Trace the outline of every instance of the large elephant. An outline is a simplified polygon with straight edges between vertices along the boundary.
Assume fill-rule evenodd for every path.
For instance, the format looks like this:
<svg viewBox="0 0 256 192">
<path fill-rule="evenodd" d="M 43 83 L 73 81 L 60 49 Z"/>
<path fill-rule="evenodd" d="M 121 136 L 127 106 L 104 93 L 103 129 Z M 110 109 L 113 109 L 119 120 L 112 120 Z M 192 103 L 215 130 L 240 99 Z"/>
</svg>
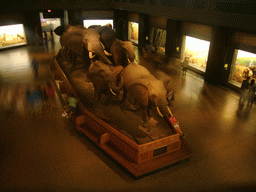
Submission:
<svg viewBox="0 0 256 192">
<path fill-rule="evenodd" d="M 130 62 L 134 62 L 135 58 L 134 46 L 132 42 L 128 40 L 129 41 L 122 41 L 116 38 L 115 32 L 113 31 L 111 27 L 107 26 L 99 26 L 101 27 L 96 27 L 95 29 L 100 35 L 100 39 L 104 46 L 106 51 L 110 53 L 112 55 L 115 65 L 120 65 L 124 66 L 124 67 L 128 65 L 128 63 L 127 58 L 128 58 Z"/>
<path fill-rule="evenodd" d="M 95 61 L 90 65 L 89 70 L 87 76 L 91 81 L 94 86 L 94 94 L 97 102 L 100 102 L 103 94 L 107 95 L 114 94 L 114 95 L 123 88 L 123 79 L 118 78 L 118 74 L 120 74 L 123 69 L 123 67 L 119 65 L 120 66 L 115 66 L 115 67 L 107 65 L 104 63 L 100 61 Z"/>
<path fill-rule="evenodd" d="M 64 49 L 69 51 L 66 51 L 66 55 L 67 53 L 70 57 L 70 53 L 74 59 L 69 60 L 73 63 L 72 67 L 74 67 L 76 60 L 77 56 L 80 56 L 82 59 L 85 66 L 89 66 L 90 65 L 90 61 L 89 54 L 88 50 L 87 50 L 82 42 L 82 38 L 81 35 L 77 34 L 63 33 L 60 37 L 60 42 L 63 48 Z"/>
<path fill-rule="evenodd" d="M 166 97 L 167 92 L 164 86 L 164 84 L 161 80 L 157 80 L 146 68 L 133 62 L 128 65 L 128 66 L 124 68 L 122 72 L 122 76 L 124 83 L 124 87 L 127 91 L 127 100 L 142 112 L 143 126 L 148 128 L 148 131 L 150 131 L 150 125 L 149 121 L 150 111 L 154 105 L 157 109 L 160 116 L 170 115 L 171 114 Z"/>
<path fill-rule="evenodd" d="M 134 62 L 135 61 L 135 57 L 134 46 L 131 41 L 122 41 L 118 39 L 115 39 L 113 42 L 113 43 L 110 48 L 110 51 L 112 55 L 114 62 L 117 65 L 121 65 L 124 67 L 126 67 L 130 62 Z"/>
<path fill-rule="evenodd" d="M 95 29 L 91 28 L 86 29 L 78 26 L 65 25 L 67 26 L 61 26 L 57 27 L 54 31 L 56 34 L 60 35 L 60 41 L 61 45 L 71 49 L 76 53 L 79 55 L 81 55 L 84 60 L 84 62 L 89 66 L 90 62 L 89 55 L 91 59 L 94 53 L 97 57 L 97 59 L 107 64 L 112 64 L 112 62 L 106 56 L 104 51 L 104 47 L 100 40 L 100 35 Z"/>
</svg>

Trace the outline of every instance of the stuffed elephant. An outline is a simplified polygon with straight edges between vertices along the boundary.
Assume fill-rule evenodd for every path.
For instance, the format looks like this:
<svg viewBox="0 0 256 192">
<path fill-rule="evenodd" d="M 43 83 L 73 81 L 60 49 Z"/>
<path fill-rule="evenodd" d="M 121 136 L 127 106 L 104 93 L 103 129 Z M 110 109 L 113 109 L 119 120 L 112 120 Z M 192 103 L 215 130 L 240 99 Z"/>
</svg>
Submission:
<svg viewBox="0 0 256 192">
<path fill-rule="evenodd" d="M 90 65 L 88 73 L 88 77 L 91 81 L 94 86 L 94 94 L 97 102 L 101 102 L 102 94 L 108 95 L 111 93 L 115 95 L 118 91 L 122 89 L 123 85 L 123 79 L 119 79 L 121 80 L 119 82 L 118 75 L 123 69 L 123 67 L 119 65 L 120 66 L 115 66 L 115 67 L 107 65 L 104 63 L 100 61 L 95 61 Z"/>
<path fill-rule="evenodd" d="M 60 38 L 60 42 L 63 48 L 63 49 L 67 49 L 70 50 L 66 53 L 72 53 L 73 56 L 77 58 L 78 55 L 82 58 L 84 65 L 88 67 L 90 63 L 89 53 L 87 49 L 84 46 L 82 42 L 82 38 L 81 35 L 77 34 L 75 34 L 63 33 Z M 74 67 L 75 65 L 76 59 L 75 59 L 71 61 L 73 65 L 71 66 Z"/>
<path fill-rule="evenodd" d="M 78 55 L 82 56 L 84 63 L 90 63 L 90 57 L 92 60 L 94 53 L 97 57 L 96 59 L 107 64 L 113 64 L 107 56 L 112 56 L 115 65 L 121 65 L 125 67 L 128 63 L 127 58 L 131 62 L 135 60 L 134 46 L 131 41 L 122 41 L 116 38 L 115 33 L 111 28 L 107 26 L 103 26 L 92 28 L 87 28 L 87 29 L 77 26 L 65 25 L 67 26 L 59 26 L 53 31 L 57 34 L 61 36 L 60 41 L 61 45 L 71 49 Z M 89 51 L 89 56 L 87 55 Z"/>
<path fill-rule="evenodd" d="M 124 82 L 124 86 L 127 91 L 127 100 L 142 112 L 143 126 L 148 128 L 148 131 L 150 131 L 149 117 L 151 108 L 154 106 L 157 107 L 157 110 L 160 116 L 169 115 L 171 112 L 168 106 L 168 103 L 166 97 L 167 92 L 162 81 L 157 79 L 144 67 L 133 62 L 123 69 L 122 73 L 122 77 Z"/>
<path fill-rule="evenodd" d="M 90 61 L 89 57 L 92 58 L 94 53 L 97 57 L 97 59 L 107 64 L 112 64 L 112 62 L 106 56 L 104 51 L 104 47 L 100 40 L 100 35 L 95 29 L 91 28 L 86 29 L 78 26 L 65 25 L 67 26 L 61 26 L 57 27 L 54 31 L 56 34 L 60 35 L 60 41 L 61 45 L 71 49 L 76 53 L 79 55 L 81 55 L 85 63 L 86 63 L 88 67 L 90 63 Z"/>
<path fill-rule="evenodd" d="M 130 62 L 134 62 L 135 61 L 135 57 L 134 46 L 131 41 L 122 41 L 118 39 L 115 39 L 112 44 L 110 50 L 111 53 L 115 64 L 117 65 L 121 65 L 124 67 L 126 67 Z"/>
<path fill-rule="evenodd" d="M 95 29 L 100 35 L 100 39 L 104 46 L 106 51 L 112 55 L 113 59 L 115 65 L 121 65 L 124 67 L 128 65 L 128 63 L 127 59 L 129 59 L 130 62 L 134 62 L 135 58 L 134 46 L 132 42 L 130 41 L 122 41 L 116 38 L 115 32 L 113 31 L 111 27 L 107 26 L 99 26 L 101 27 L 96 27 Z"/>
</svg>

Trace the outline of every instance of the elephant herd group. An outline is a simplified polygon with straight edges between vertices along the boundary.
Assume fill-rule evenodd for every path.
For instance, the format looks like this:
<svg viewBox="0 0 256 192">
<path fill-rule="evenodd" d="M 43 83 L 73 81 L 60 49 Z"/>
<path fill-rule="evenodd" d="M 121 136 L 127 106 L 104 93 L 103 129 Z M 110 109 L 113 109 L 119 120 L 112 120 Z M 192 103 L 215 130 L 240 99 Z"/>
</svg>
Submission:
<svg viewBox="0 0 256 192">
<path fill-rule="evenodd" d="M 111 93 L 117 97 L 121 95 L 121 102 L 127 99 L 135 108 L 141 111 L 143 122 L 142 126 L 146 127 L 150 132 L 150 113 L 154 106 L 161 116 L 169 115 L 171 114 L 166 97 L 167 92 L 162 81 L 157 79 L 144 67 L 134 62 L 135 58 L 134 46 L 131 41 L 122 41 L 117 38 L 111 26 L 95 26 L 87 28 L 83 28 L 79 26 L 66 25 L 57 27 L 54 31 L 56 34 L 60 36 L 60 42 L 63 48 L 61 49 L 67 49 L 76 55 L 78 55 L 82 58 L 86 68 L 88 69 L 87 75 L 94 87 L 94 92 L 97 102 L 101 101 L 102 94 L 107 95 Z"/>
</svg>

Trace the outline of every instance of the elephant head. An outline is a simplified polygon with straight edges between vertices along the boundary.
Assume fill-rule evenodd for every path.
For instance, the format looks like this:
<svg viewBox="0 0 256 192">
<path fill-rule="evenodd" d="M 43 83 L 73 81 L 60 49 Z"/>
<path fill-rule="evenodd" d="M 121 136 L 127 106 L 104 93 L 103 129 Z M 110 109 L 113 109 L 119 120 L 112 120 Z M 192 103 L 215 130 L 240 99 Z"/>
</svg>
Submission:
<svg viewBox="0 0 256 192">
<path fill-rule="evenodd" d="M 128 40 L 129 41 L 122 41 L 120 40 L 121 43 L 123 48 L 127 51 L 127 55 L 130 61 L 130 62 L 134 62 L 136 59 L 135 57 L 134 46 L 132 42 Z"/>
<path fill-rule="evenodd" d="M 114 95 L 116 95 L 115 91 L 116 92 L 120 91 L 123 87 L 124 83 L 122 78 L 118 79 L 118 74 L 120 74 L 124 67 L 120 66 L 116 66 L 116 67 L 106 65 L 105 63 L 98 61 L 96 61 L 91 64 L 89 68 L 88 77 L 92 82 L 94 86 L 94 93 L 97 100 L 97 101 L 101 100 L 101 95 L 104 94 L 108 95 L 111 91 Z"/>
<path fill-rule="evenodd" d="M 95 29 L 100 35 L 100 39 L 104 46 L 106 51 L 111 53 L 112 56 L 114 61 L 115 65 L 120 65 L 124 66 L 124 67 L 128 65 L 127 58 L 131 61 L 129 62 L 134 62 L 135 58 L 134 47 L 133 43 L 130 41 L 122 41 L 116 38 L 116 35 L 112 27 L 106 26 L 99 26 L 101 27 L 96 27 Z"/>
<path fill-rule="evenodd" d="M 62 46 L 63 47 L 69 50 L 74 54 L 72 55 L 79 55 L 83 60 L 84 65 L 85 65 L 87 69 L 90 63 L 89 53 L 87 49 L 85 47 L 82 41 L 82 37 L 81 34 L 77 33 L 70 33 L 64 32 L 60 37 L 60 42 Z M 75 61 L 71 61 L 73 62 L 73 66 L 71 67 L 74 67 Z"/>
<path fill-rule="evenodd" d="M 134 46 L 131 41 L 122 41 L 118 39 L 116 39 L 112 42 L 114 43 L 111 45 L 110 51 L 112 55 L 115 65 L 121 65 L 124 67 L 126 67 L 129 63 L 134 61 L 135 59 Z"/>
<path fill-rule="evenodd" d="M 84 29 L 83 34 L 83 43 L 89 52 L 94 54 L 99 58 L 97 59 L 107 64 L 112 64 L 112 63 L 107 57 L 105 54 L 104 49 L 104 47 L 101 41 L 100 40 L 100 35 L 96 30 L 92 28 L 87 28 L 89 29 Z M 92 55 L 91 53 L 90 55 Z"/>
</svg>

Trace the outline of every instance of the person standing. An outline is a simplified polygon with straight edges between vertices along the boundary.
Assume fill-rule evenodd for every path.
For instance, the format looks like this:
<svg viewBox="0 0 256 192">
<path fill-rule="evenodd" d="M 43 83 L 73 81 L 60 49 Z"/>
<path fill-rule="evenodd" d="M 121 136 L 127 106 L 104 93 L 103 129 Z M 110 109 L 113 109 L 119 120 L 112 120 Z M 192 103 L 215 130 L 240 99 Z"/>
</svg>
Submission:
<svg viewBox="0 0 256 192">
<path fill-rule="evenodd" d="M 66 114 L 64 113 L 68 114 L 65 116 L 68 118 L 73 114 L 71 113 L 76 113 L 77 109 L 77 102 L 78 102 L 76 98 L 75 98 L 73 94 L 69 94 L 68 103 L 68 105 L 63 106 L 63 111 L 64 109 L 63 113 Z"/>
<path fill-rule="evenodd" d="M 248 101 L 247 106 L 252 106 L 252 105 L 254 101 L 255 93 L 255 88 L 256 90 L 255 85 L 255 79 L 252 79 L 250 82 L 249 86 L 248 87 L 248 99 L 247 97 Z"/>
<path fill-rule="evenodd" d="M 38 78 L 38 74 L 39 64 L 36 58 L 34 57 L 32 61 L 32 66 L 34 70 L 36 78 L 37 76 Z"/>
<path fill-rule="evenodd" d="M 166 94 L 166 98 L 168 102 L 168 106 L 169 105 L 172 103 L 170 102 L 175 100 L 174 96 L 174 92 L 169 89 L 168 89 Z"/>
<path fill-rule="evenodd" d="M 188 57 L 185 57 L 185 60 L 183 62 L 183 75 L 187 75 L 186 74 L 188 67 L 189 64 Z"/>
<path fill-rule="evenodd" d="M 248 77 L 244 80 L 243 81 L 241 87 L 241 95 L 239 100 L 239 104 L 242 104 L 243 105 L 246 99 L 248 92 L 247 93 L 249 85 L 249 81 L 250 77 Z"/>
</svg>

